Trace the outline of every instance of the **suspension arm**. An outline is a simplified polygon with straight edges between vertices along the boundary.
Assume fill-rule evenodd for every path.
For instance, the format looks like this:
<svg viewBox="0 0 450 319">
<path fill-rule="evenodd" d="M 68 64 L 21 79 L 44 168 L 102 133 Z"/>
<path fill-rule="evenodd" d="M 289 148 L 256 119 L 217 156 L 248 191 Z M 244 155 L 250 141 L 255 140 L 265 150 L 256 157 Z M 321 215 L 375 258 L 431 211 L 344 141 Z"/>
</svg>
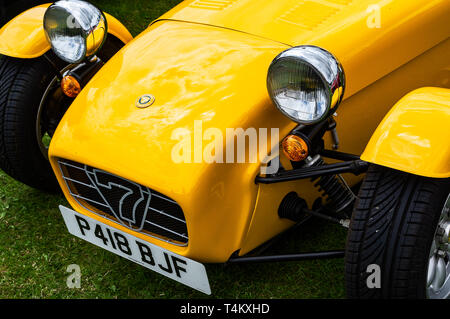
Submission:
<svg viewBox="0 0 450 319">
<path fill-rule="evenodd" d="M 328 251 L 312 252 L 293 254 L 284 255 L 262 256 L 258 256 L 240 257 L 230 258 L 227 263 L 231 264 L 242 263 L 255 263 L 276 262 L 299 261 L 305 260 L 318 259 L 344 258 L 345 252 L 342 250 L 336 250 L 332 251 Z"/>
<path fill-rule="evenodd" d="M 356 175 L 363 173 L 368 170 L 369 163 L 359 159 L 357 160 L 347 161 L 338 163 L 328 164 L 320 166 L 300 168 L 291 170 L 284 170 L 277 173 L 273 175 L 265 176 L 258 175 L 255 179 L 255 183 L 271 184 L 276 183 L 296 180 L 303 179 L 314 178 L 326 175 L 331 175 L 345 173 L 352 173 Z"/>
</svg>

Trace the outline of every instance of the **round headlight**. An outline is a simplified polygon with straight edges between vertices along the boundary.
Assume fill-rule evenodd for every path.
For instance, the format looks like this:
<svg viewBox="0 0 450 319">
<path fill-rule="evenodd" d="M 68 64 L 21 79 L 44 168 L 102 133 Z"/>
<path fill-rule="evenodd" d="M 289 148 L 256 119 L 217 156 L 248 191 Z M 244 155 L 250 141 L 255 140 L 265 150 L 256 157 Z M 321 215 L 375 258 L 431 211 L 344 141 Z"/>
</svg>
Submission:
<svg viewBox="0 0 450 319">
<path fill-rule="evenodd" d="M 84 58 L 92 56 L 100 49 L 106 38 L 107 34 L 107 22 L 103 13 L 93 5 L 85 1 L 66 0 L 62 1 L 57 1 L 48 8 L 44 16 L 44 28 L 47 38 L 50 43 L 55 54 L 63 60 L 69 63 L 80 63 Z"/>
<path fill-rule="evenodd" d="M 315 46 L 299 46 L 285 50 L 274 59 L 269 68 L 267 81 L 268 91 L 272 100 L 280 111 L 285 115 L 294 121 L 301 124 L 313 124 L 323 120 L 329 115 L 331 111 L 334 111 L 341 101 L 344 93 L 345 82 L 345 78 L 342 66 L 332 54 L 325 50 Z"/>
</svg>

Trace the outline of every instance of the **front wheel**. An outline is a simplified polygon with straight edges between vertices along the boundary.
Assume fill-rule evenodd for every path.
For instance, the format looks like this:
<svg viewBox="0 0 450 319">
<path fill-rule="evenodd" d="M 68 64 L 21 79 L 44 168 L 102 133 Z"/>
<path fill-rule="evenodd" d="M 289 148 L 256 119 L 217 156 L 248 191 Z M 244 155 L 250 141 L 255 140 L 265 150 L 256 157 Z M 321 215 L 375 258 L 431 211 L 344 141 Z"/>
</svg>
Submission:
<svg viewBox="0 0 450 319">
<path fill-rule="evenodd" d="M 346 252 L 346 284 L 348 298 L 450 298 L 450 247 L 449 242 L 450 220 L 450 179 L 433 179 L 409 174 L 384 167 L 373 165 L 369 169 L 358 195 L 348 234 Z"/>
<path fill-rule="evenodd" d="M 37 119 L 42 99 L 54 77 L 52 69 L 43 57 L 36 59 L 25 60 L 1 56 L 0 61 L 0 168 L 15 179 L 32 187 L 48 191 L 54 191 L 59 188 L 51 169 L 50 164 L 42 150 L 36 128 Z M 42 146 L 48 138 L 48 131 L 43 132 L 41 137 Z"/>
<path fill-rule="evenodd" d="M 55 73 L 55 66 L 61 75 L 75 65 L 68 65 L 50 51 L 45 56 L 33 59 L 19 59 L 0 55 L 0 169 L 15 179 L 34 188 L 49 191 L 58 191 L 59 187 L 48 160 L 48 150 L 51 139 L 62 117 L 73 101 L 73 99 L 65 96 L 60 87 L 59 77 Z M 121 41 L 109 34 L 107 39 L 98 54 L 100 60 L 106 62 L 124 45 Z M 83 81 L 88 82 L 89 78 L 84 78 Z M 45 59 L 49 58 L 52 64 Z"/>
</svg>

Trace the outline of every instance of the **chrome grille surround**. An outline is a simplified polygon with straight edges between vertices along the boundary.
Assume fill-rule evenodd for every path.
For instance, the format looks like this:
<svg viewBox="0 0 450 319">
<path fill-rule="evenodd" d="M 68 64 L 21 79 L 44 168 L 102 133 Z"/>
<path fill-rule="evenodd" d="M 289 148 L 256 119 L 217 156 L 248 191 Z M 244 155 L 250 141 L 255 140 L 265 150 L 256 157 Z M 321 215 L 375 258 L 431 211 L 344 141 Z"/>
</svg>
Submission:
<svg viewBox="0 0 450 319">
<path fill-rule="evenodd" d="M 96 168 L 65 159 L 57 159 L 61 175 L 64 180 L 68 191 L 71 197 L 86 210 L 133 230 L 154 238 L 179 246 L 187 246 L 188 240 L 187 227 L 183 211 L 177 202 L 158 192 L 126 179 Z"/>
</svg>

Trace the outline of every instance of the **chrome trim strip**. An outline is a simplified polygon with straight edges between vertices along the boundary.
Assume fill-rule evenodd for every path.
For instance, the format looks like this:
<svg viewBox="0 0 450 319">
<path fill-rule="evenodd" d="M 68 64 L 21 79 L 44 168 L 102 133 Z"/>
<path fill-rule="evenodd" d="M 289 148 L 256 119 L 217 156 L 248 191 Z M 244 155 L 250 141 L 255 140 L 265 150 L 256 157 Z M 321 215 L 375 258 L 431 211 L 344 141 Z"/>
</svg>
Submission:
<svg viewBox="0 0 450 319">
<path fill-rule="evenodd" d="M 102 206 L 110 208 L 109 207 L 109 206 L 99 202 L 83 197 L 84 196 L 74 194 L 70 191 L 69 190 L 70 195 L 76 198 L 77 198 L 91 202 Z"/>
<path fill-rule="evenodd" d="M 58 163 L 61 164 L 71 167 L 85 171 L 84 170 L 84 168 L 79 167 L 63 161 L 59 161 L 58 159 Z"/>
<path fill-rule="evenodd" d="M 63 176 L 62 176 L 64 179 L 75 183 L 83 185 L 90 188 L 95 189 L 95 187 L 93 187 L 93 186 L 79 181 Z"/>
<path fill-rule="evenodd" d="M 164 212 L 151 207 L 147 207 L 150 209 L 154 211 L 160 213 L 158 214 L 164 215 L 171 218 L 184 223 L 185 225 L 186 223 L 185 221 L 178 218 L 170 215 Z"/>
<path fill-rule="evenodd" d="M 152 196 L 155 196 L 164 200 L 172 203 L 177 205 L 178 206 L 180 205 L 176 202 L 167 198 L 160 196 L 156 194 L 152 193 Z"/>
<path fill-rule="evenodd" d="M 158 225 L 154 223 L 150 222 L 146 220 L 145 219 L 145 223 L 147 223 L 162 229 L 169 232 L 173 233 L 181 237 L 188 239 L 189 238 L 184 235 L 171 230 L 164 227 L 160 225 Z"/>
</svg>

